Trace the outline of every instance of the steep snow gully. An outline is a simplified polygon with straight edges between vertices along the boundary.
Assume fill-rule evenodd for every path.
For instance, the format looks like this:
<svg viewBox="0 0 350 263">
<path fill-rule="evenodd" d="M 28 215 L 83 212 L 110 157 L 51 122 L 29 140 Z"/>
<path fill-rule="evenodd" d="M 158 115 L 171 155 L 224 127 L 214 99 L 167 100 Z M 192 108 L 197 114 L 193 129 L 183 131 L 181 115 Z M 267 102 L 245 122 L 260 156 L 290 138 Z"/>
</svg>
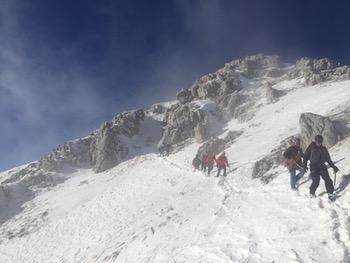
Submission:
<svg viewBox="0 0 350 263">
<path fill-rule="evenodd" d="M 350 262 L 350 166 L 348 158 L 350 154 L 350 136 L 344 136 L 329 150 L 332 158 L 340 169 L 335 188 L 338 198 L 334 203 L 328 200 L 322 180 L 315 198 L 309 199 L 307 174 L 298 192 L 290 191 L 288 170 L 282 165 L 274 165 L 269 172 L 277 175 L 267 184 L 251 176 L 255 162 L 268 155 L 285 139 L 300 133 L 299 118 L 302 113 L 309 112 L 325 116 L 336 115 L 347 111 L 350 100 L 350 80 L 333 80 L 319 83 L 311 86 L 301 77 L 282 79 L 271 84 L 272 88 L 287 92 L 272 103 L 267 102 L 264 91 L 259 88 L 259 78 L 255 77 L 243 79 L 243 97 L 254 97 L 254 103 L 242 109 L 241 115 L 224 122 L 214 114 L 213 99 L 208 98 L 198 99 L 194 103 L 204 110 L 211 109 L 209 123 L 223 126 L 215 131 L 220 133 L 209 135 L 225 138 L 230 131 L 240 131 L 239 135 L 225 150 L 231 165 L 227 177 L 214 177 L 216 168 L 209 177 L 201 172 L 193 170 L 191 162 L 202 142 L 190 139 L 176 148 L 168 157 L 161 157 L 151 149 L 154 143 L 144 139 L 157 132 L 159 126 L 153 127 L 149 121 L 146 127 L 141 127 L 141 133 L 124 143 L 133 146 L 132 156 L 110 169 L 97 174 L 89 167 L 75 169 L 64 175 L 65 179 L 62 183 L 42 188 L 27 188 L 24 181 L 1 185 L 0 194 L 1 223 L 0 228 L 0 262 L 209 262 Z M 146 119 L 162 120 L 166 113 L 147 113 Z M 21 168 L 0 174 L 0 181 L 4 181 Z M 291 65 L 282 70 L 294 70 Z M 148 150 L 142 148 L 145 142 Z"/>
</svg>

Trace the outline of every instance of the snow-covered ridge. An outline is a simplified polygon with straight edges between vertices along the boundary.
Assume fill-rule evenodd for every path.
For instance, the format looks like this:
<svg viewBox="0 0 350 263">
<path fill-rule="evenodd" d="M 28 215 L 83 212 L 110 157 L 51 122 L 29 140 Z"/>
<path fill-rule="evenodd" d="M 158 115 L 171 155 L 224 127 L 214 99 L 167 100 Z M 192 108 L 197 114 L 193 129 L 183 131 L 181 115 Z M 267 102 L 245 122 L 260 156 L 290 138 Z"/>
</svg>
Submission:
<svg viewBox="0 0 350 263">
<path fill-rule="evenodd" d="M 97 174 L 93 170 L 91 166 L 79 167 L 57 173 L 44 173 L 36 179 L 63 178 L 58 182 L 38 189 L 27 184 L 26 174 L 21 178 L 6 182 L 2 181 L 0 192 L 0 211 L 2 223 L 0 227 L 0 262 L 7 262 L 348 262 L 350 241 L 348 224 L 350 217 L 349 195 L 348 190 L 350 167 L 346 158 L 350 155 L 349 138 L 346 132 L 330 150 L 332 158 L 337 161 L 341 172 L 338 176 L 336 188 L 339 194 L 337 204 L 330 204 L 322 195 L 315 200 L 307 199 L 307 184 L 301 187 L 298 195 L 289 192 L 288 175 L 283 166 L 275 165 L 267 172 L 274 174 L 274 180 L 266 185 L 251 177 L 256 162 L 269 155 L 285 139 L 301 132 L 299 121 L 301 113 L 309 112 L 350 123 L 349 105 L 350 95 L 350 80 L 342 80 L 346 75 L 325 79 L 314 85 L 307 84 L 312 72 L 319 76 L 327 76 L 338 68 L 337 64 L 313 60 L 286 67 L 278 58 L 258 55 L 229 63 L 221 70 L 196 82 L 189 92 L 183 92 L 176 102 L 153 107 L 137 117 L 131 112 L 126 121 L 134 128 L 121 133 L 113 133 L 116 123 L 125 123 L 121 117 L 93 133 L 105 138 L 118 138 L 118 143 L 128 149 L 128 155 L 117 165 Z M 193 172 L 191 162 L 199 147 L 213 137 L 225 138 L 230 131 L 239 131 L 239 136 L 227 147 L 226 152 L 231 164 L 231 171 L 226 179 L 207 178 L 201 172 Z M 161 138 L 187 142 L 168 157 L 163 158 L 154 153 Z M 2 175 L 7 179 L 24 169 L 19 169 Z M 164 133 L 167 128 L 179 129 L 178 133 Z M 116 152 L 114 141 L 108 141 L 104 145 L 109 145 Z M 307 73 L 295 69 L 306 66 Z M 91 140 L 89 135 L 81 140 Z"/>
</svg>

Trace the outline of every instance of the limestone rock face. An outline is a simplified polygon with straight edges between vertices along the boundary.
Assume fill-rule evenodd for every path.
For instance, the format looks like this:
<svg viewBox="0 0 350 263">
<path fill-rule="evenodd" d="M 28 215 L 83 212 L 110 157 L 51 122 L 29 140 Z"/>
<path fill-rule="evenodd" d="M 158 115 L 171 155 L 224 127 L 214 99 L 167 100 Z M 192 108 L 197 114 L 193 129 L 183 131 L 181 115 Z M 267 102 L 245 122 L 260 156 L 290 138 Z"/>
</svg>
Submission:
<svg viewBox="0 0 350 263">
<path fill-rule="evenodd" d="M 173 145 L 184 141 L 187 139 L 197 137 L 197 140 L 201 142 L 201 141 L 205 140 L 208 133 L 209 128 L 207 118 L 205 111 L 201 109 L 195 105 L 190 103 L 183 104 L 177 103 L 179 104 L 174 105 L 167 110 L 164 122 L 165 124 L 162 137 L 158 145 L 164 145 L 168 144 Z"/>
<path fill-rule="evenodd" d="M 68 142 L 60 145 L 55 149 L 47 156 L 43 158 L 39 161 L 39 166 L 41 170 L 48 171 L 61 171 L 64 167 L 66 165 L 74 166 L 79 167 L 85 167 L 91 163 L 90 148 L 91 144 L 94 139 L 93 135 L 84 138 L 73 141 Z"/>
<path fill-rule="evenodd" d="M 337 143 L 340 139 L 340 134 L 337 129 L 333 121 L 326 117 L 319 115 L 311 113 L 303 113 L 300 117 L 299 121 L 301 128 L 301 143 L 304 148 L 308 146 L 308 144 L 312 142 L 317 134 L 321 134 L 323 136 L 324 140 L 323 144 L 327 147 L 331 147 Z"/>
<path fill-rule="evenodd" d="M 49 154 L 38 161 L 14 173 L 1 184 L 11 183 L 16 181 L 20 181 L 27 187 L 42 187 L 53 186 L 64 181 L 64 178 L 57 174 L 63 173 L 68 169 L 92 167 L 97 172 L 102 172 L 118 164 L 126 158 L 129 152 L 127 145 L 122 138 L 130 138 L 139 132 L 142 121 L 144 120 L 145 114 L 143 110 L 122 113 L 118 115 L 109 123 L 105 123 L 100 128 L 90 135 L 84 138 L 68 142 L 60 145 Z"/>
<path fill-rule="evenodd" d="M 151 106 L 150 111 L 153 113 L 158 114 L 162 114 L 166 112 L 166 107 L 165 107 L 161 104 L 155 104 Z"/>
<path fill-rule="evenodd" d="M 118 126 L 113 126 L 111 122 L 103 124 L 98 133 L 92 147 L 92 162 L 94 165 L 93 167 L 95 172 L 101 172 L 105 170 L 109 169 L 113 167 L 122 161 L 128 154 L 128 149 L 126 145 L 122 142 L 119 136 L 120 135 L 120 131 Z"/>
<path fill-rule="evenodd" d="M 246 115 L 240 111 L 245 110 L 254 104 L 254 102 L 248 103 L 247 99 L 251 99 L 244 95 L 241 78 L 251 79 L 260 77 L 264 77 L 268 75 L 273 76 L 280 76 L 285 72 L 281 68 L 280 58 L 277 56 L 267 56 L 260 54 L 257 55 L 251 56 L 236 60 L 226 64 L 223 68 L 214 73 L 207 74 L 199 79 L 192 85 L 191 90 L 194 99 L 211 99 L 217 104 L 217 108 L 222 112 L 223 117 L 227 120 L 229 120 L 238 116 L 245 116 L 240 119 L 248 119 L 255 114 Z M 238 112 L 235 110 L 243 104 L 247 105 Z M 280 96 L 277 91 L 270 96 Z"/>
<path fill-rule="evenodd" d="M 178 100 L 181 104 L 184 104 L 188 102 L 191 102 L 193 100 L 193 96 L 191 91 L 190 90 L 186 90 L 184 89 L 180 91 L 176 94 L 177 101 Z"/>
<path fill-rule="evenodd" d="M 235 60 L 227 65 L 233 69 L 241 71 L 245 77 L 249 78 L 253 78 L 266 75 L 269 72 L 274 71 L 271 69 L 276 69 L 280 68 L 281 64 L 280 57 L 275 55 L 271 56 L 267 56 L 262 54 L 256 54 L 258 55 L 249 56 L 242 59 Z M 274 73 L 269 73 L 272 74 Z"/>
<path fill-rule="evenodd" d="M 236 116 L 235 114 L 238 107 L 245 103 L 247 101 L 247 97 L 236 91 L 236 92 L 233 93 L 225 97 L 226 98 L 218 103 L 218 107 L 223 113 L 226 120 L 229 120 Z"/>
<path fill-rule="evenodd" d="M 283 152 L 289 147 L 289 142 L 291 138 L 291 137 L 282 141 L 279 146 L 274 149 L 267 155 L 260 159 L 261 160 L 256 161 L 253 167 L 252 176 L 254 178 L 258 178 L 265 183 L 269 183 L 271 181 L 277 176 L 278 176 L 278 173 L 273 172 L 273 169 L 283 164 L 284 162 Z"/>
<path fill-rule="evenodd" d="M 325 81 L 338 80 L 345 80 L 350 78 L 350 67 L 346 66 L 342 66 L 338 63 L 327 58 L 319 59 L 302 58 L 298 61 L 293 69 L 281 78 L 286 79 L 305 78 L 306 85 L 314 85 Z"/>
<path fill-rule="evenodd" d="M 219 93 L 219 89 L 221 88 L 220 83 L 216 78 L 216 74 L 211 74 L 201 78 L 197 81 L 195 83 L 192 87 L 191 89 L 193 96 L 199 99 L 215 98 Z"/>
</svg>

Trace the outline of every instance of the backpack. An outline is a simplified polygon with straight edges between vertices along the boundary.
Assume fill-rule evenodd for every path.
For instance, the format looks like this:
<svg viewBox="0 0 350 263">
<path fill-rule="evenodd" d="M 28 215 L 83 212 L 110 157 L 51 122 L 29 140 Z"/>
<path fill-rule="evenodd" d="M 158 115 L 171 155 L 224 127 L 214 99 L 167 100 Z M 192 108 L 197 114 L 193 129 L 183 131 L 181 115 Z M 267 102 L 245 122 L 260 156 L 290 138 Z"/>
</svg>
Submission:
<svg viewBox="0 0 350 263">
<path fill-rule="evenodd" d="M 296 155 L 298 153 L 295 150 L 295 148 L 291 146 L 291 147 L 288 148 L 284 151 L 283 156 L 286 159 L 290 159 Z"/>
<path fill-rule="evenodd" d="M 283 157 L 286 159 L 290 159 L 291 157 L 291 152 L 289 147 L 288 149 L 283 152 Z"/>
<path fill-rule="evenodd" d="M 324 159 L 324 154 L 322 146 L 321 147 L 313 146 L 311 149 L 310 159 L 310 163 L 316 165 L 320 165 L 324 164 L 325 160 Z"/>
</svg>

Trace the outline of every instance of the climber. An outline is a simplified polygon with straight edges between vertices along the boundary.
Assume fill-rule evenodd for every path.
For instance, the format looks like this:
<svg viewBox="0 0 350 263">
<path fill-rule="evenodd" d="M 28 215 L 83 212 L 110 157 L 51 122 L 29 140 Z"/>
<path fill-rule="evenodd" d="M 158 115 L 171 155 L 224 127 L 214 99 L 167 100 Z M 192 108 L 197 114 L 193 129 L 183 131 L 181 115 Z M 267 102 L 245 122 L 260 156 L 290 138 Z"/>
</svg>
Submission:
<svg viewBox="0 0 350 263">
<path fill-rule="evenodd" d="M 213 168 L 214 164 L 216 161 L 215 154 L 213 152 L 209 152 L 206 159 L 206 165 L 208 169 L 208 176 L 210 176 L 210 174 Z"/>
<path fill-rule="evenodd" d="M 217 159 L 216 161 L 218 170 L 217 173 L 216 177 L 218 177 L 220 174 L 221 170 L 223 170 L 223 176 L 225 177 L 227 176 L 226 171 L 226 167 L 229 167 L 229 164 L 227 158 L 225 154 L 225 150 Z"/>
<path fill-rule="evenodd" d="M 336 174 L 339 170 L 334 164 L 330 157 L 329 153 L 326 147 L 322 146 L 323 140 L 322 135 L 316 135 L 314 141 L 308 147 L 304 155 L 303 168 L 307 172 L 307 164 L 310 160 L 310 172 L 311 170 L 310 176 L 312 180 L 312 183 L 310 187 L 310 197 L 316 197 L 315 192 L 318 186 L 320 181 L 320 176 L 325 181 L 325 185 L 328 196 L 329 199 L 333 200 L 334 196 L 333 194 L 334 188 L 333 182 L 330 177 L 325 163 L 326 161 L 333 169 Z"/>
<path fill-rule="evenodd" d="M 198 154 L 197 154 L 194 159 L 193 158 L 192 164 L 194 168 L 194 171 L 199 170 L 199 169 L 201 162 L 201 161 Z"/>
<path fill-rule="evenodd" d="M 165 145 L 164 148 L 165 156 L 169 156 L 171 150 L 171 146 L 169 143 Z"/>
<path fill-rule="evenodd" d="M 163 157 L 164 155 L 164 146 L 162 145 L 158 147 L 159 155 L 159 156 Z"/>
<path fill-rule="evenodd" d="M 305 172 L 305 171 L 302 167 L 302 163 L 303 153 L 302 149 L 300 146 L 300 139 L 298 138 L 294 138 L 290 140 L 290 146 L 283 154 L 284 158 L 286 158 L 286 165 L 290 173 L 290 185 L 292 190 L 297 190 L 296 183 L 304 176 Z M 297 171 L 299 171 L 298 175 Z"/>
</svg>

